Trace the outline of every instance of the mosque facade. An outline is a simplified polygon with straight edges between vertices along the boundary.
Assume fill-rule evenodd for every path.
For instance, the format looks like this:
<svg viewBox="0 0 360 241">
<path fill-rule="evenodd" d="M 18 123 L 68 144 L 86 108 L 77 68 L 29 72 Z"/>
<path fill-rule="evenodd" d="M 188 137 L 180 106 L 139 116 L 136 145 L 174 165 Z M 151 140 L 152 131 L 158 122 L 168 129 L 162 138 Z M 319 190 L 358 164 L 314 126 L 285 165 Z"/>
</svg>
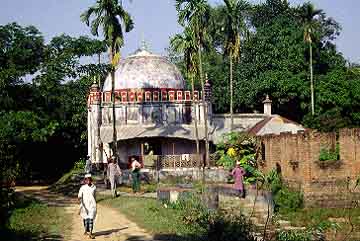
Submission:
<svg viewBox="0 0 360 241">
<path fill-rule="evenodd" d="M 205 151 L 205 127 L 204 108 L 207 108 L 208 120 L 208 134 L 210 143 L 215 144 L 219 142 L 223 134 L 230 131 L 230 114 L 213 114 L 211 106 L 211 87 L 207 80 L 205 86 L 205 94 L 197 90 L 193 92 L 186 89 L 185 80 L 178 69 L 164 57 L 152 53 L 144 49 L 139 49 L 135 53 L 120 61 L 115 71 L 115 106 L 116 134 L 119 160 L 121 164 L 126 165 L 132 156 L 143 162 L 153 163 L 155 159 L 161 162 L 161 167 L 189 167 L 198 166 L 203 159 Z M 101 88 L 95 83 L 91 87 L 88 99 L 88 153 L 93 163 L 106 163 L 110 156 L 113 143 L 113 104 L 111 100 L 111 89 L 112 85 L 111 76 L 109 75 Z M 234 130 L 259 135 L 284 132 L 294 132 L 305 130 L 301 125 L 271 113 L 271 100 L 267 97 L 264 103 L 264 113 L 243 113 L 234 115 Z M 200 155 L 196 154 L 196 143 L 197 135 L 200 141 Z M 202 103 L 202 93 L 208 103 Z M 193 127 L 196 118 L 198 128 Z"/>
</svg>

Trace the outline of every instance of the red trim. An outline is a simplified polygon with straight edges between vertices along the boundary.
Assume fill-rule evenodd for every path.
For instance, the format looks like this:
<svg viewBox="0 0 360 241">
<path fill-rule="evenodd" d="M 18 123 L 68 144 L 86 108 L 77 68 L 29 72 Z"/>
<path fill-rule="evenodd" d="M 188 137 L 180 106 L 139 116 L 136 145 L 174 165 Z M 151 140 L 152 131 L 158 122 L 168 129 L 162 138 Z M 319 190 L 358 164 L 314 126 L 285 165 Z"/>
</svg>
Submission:
<svg viewBox="0 0 360 241">
<path fill-rule="evenodd" d="M 121 98 L 122 102 L 127 102 L 127 97 L 128 95 L 126 91 L 122 91 L 121 94 Z"/>
<path fill-rule="evenodd" d="M 193 100 L 194 100 L 198 101 L 199 99 L 199 92 L 198 91 L 194 91 L 193 94 Z"/>
<path fill-rule="evenodd" d="M 147 102 L 151 102 L 151 91 L 145 91 L 145 101 Z"/>
<path fill-rule="evenodd" d="M 137 92 L 137 102 L 143 102 L 143 92 Z"/>
<path fill-rule="evenodd" d="M 162 89 L 161 92 L 161 100 L 163 101 L 167 101 L 168 95 L 167 90 Z"/>
<path fill-rule="evenodd" d="M 185 91 L 185 101 L 191 101 L 191 91 Z"/>
<path fill-rule="evenodd" d="M 159 100 L 159 91 L 154 91 L 153 94 L 153 101 L 158 102 Z"/>
<path fill-rule="evenodd" d="M 172 91 L 168 91 L 169 101 L 175 101 L 175 91 L 171 90 Z"/>
<path fill-rule="evenodd" d="M 182 101 L 183 99 L 183 91 L 177 91 L 177 99 L 178 101 Z"/>
<path fill-rule="evenodd" d="M 129 94 L 129 101 L 131 102 L 135 102 L 136 100 L 136 96 L 134 91 L 130 91 Z"/>
</svg>

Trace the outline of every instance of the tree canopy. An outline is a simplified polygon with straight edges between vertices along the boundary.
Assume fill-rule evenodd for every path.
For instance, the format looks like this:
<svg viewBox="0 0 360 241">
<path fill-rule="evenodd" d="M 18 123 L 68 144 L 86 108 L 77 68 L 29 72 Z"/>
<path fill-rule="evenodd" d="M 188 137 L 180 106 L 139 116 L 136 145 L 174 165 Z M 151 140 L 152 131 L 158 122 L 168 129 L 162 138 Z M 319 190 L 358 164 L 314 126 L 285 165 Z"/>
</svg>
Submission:
<svg viewBox="0 0 360 241">
<path fill-rule="evenodd" d="M 28 181 L 34 178 L 41 179 L 47 178 L 51 180 L 58 177 L 63 171 L 72 166 L 74 162 L 84 155 L 86 148 L 86 97 L 91 83 L 95 74 L 104 75 L 109 68 L 107 64 L 100 64 L 82 60 L 82 58 L 97 55 L 107 50 L 104 42 L 84 37 L 75 38 L 65 35 L 54 37 L 47 45 L 39 30 L 32 26 L 22 27 L 15 23 L 0 26 L 0 80 L 1 86 L 0 107 L 0 182 L 4 183 L 15 178 L 27 177 Z"/>
<path fill-rule="evenodd" d="M 234 112 L 240 113 L 257 111 L 262 113 L 262 102 L 268 93 L 273 101 L 273 108 L 274 112 L 313 128 L 326 131 L 334 130 L 346 126 L 360 126 L 359 117 L 358 86 L 360 77 L 359 72 L 353 70 L 358 68 L 351 67 L 342 54 L 336 48 L 335 41 L 341 30 L 340 25 L 323 11 L 315 11 L 317 17 L 312 19 L 311 25 L 315 102 L 315 115 L 311 117 L 311 98 L 309 68 L 309 44 L 304 41 L 304 28 L 309 29 L 309 24 L 304 24 L 306 13 L 310 5 L 306 3 L 298 6 L 289 5 L 288 1 L 276 0 L 266 0 L 265 2 L 251 5 L 244 22 L 237 24 L 244 28 L 242 32 L 239 61 L 234 65 L 233 83 L 234 87 Z M 220 113 L 229 112 L 230 90 L 228 78 L 230 70 L 229 65 L 230 58 L 226 55 L 227 37 L 223 21 L 227 16 L 225 3 L 210 7 L 210 19 L 208 27 L 208 36 L 211 40 L 211 44 L 203 54 L 205 71 L 208 75 L 212 84 L 213 98 L 213 111 Z M 179 66 L 184 66 L 181 59 L 173 58 Z"/>
</svg>

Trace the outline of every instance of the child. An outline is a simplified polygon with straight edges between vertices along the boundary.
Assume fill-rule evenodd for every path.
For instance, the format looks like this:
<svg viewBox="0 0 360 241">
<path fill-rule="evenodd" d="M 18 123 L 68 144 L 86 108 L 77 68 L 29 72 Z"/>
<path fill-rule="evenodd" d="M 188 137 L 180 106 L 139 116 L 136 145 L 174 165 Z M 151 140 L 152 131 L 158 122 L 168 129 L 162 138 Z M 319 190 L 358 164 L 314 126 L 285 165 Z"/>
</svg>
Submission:
<svg viewBox="0 0 360 241">
<path fill-rule="evenodd" d="M 95 237 L 92 232 L 93 232 L 93 226 L 94 220 L 96 216 L 96 211 L 97 211 L 95 195 L 96 187 L 92 182 L 91 174 L 86 174 L 85 177 L 85 181 L 84 179 L 85 184 L 81 186 L 81 187 L 78 194 L 78 198 L 80 202 L 80 214 L 83 220 L 84 228 L 85 230 L 84 235 L 86 235 L 90 237 L 88 238 L 94 239 Z"/>
</svg>

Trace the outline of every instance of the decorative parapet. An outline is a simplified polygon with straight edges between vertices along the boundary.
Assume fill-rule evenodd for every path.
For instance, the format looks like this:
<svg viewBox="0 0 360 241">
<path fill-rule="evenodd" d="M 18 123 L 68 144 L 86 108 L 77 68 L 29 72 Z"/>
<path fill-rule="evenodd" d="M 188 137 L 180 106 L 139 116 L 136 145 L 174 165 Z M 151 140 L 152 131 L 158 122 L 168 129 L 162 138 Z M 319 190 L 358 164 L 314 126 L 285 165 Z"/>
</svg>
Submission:
<svg viewBox="0 0 360 241">
<path fill-rule="evenodd" d="M 196 101 L 200 100 L 201 92 L 195 90 L 194 92 L 174 89 L 137 89 L 133 90 L 127 89 L 121 90 L 115 90 L 115 103 L 140 103 L 165 102 L 177 102 L 175 103 L 183 102 L 187 102 Z M 110 90 L 105 92 L 99 92 L 101 99 L 103 103 L 111 103 L 111 94 Z"/>
</svg>

